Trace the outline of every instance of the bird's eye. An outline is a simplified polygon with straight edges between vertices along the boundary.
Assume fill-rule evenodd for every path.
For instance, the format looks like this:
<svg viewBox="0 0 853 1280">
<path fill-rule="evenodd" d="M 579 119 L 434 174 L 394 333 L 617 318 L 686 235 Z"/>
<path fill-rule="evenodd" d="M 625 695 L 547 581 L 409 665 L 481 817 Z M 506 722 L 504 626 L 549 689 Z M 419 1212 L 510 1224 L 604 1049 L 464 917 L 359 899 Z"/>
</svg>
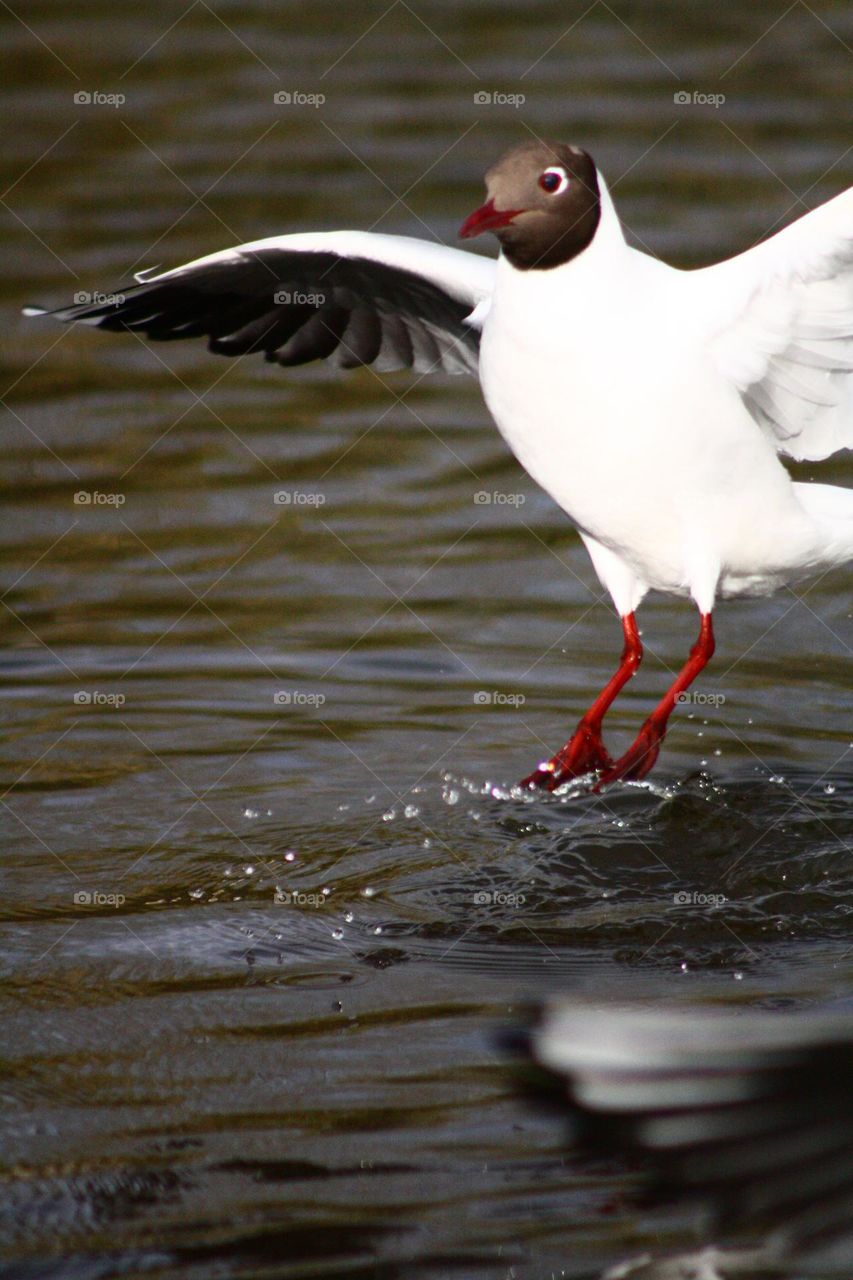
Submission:
<svg viewBox="0 0 853 1280">
<path fill-rule="evenodd" d="M 569 184 L 568 174 L 562 166 L 552 166 L 545 170 L 539 177 L 539 187 L 549 194 L 559 194 L 566 190 Z"/>
</svg>

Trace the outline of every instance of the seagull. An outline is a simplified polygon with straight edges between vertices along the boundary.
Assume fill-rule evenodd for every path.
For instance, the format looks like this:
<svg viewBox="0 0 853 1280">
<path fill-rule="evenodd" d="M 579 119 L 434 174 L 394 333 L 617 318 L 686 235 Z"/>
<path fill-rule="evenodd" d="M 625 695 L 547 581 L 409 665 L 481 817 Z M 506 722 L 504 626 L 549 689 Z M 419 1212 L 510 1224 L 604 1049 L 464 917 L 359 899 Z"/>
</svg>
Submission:
<svg viewBox="0 0 853 1280">
<path fill-rule="evenodd" d="M 718 597 L 761 596 L 853 558 L 853 489 L 792 480 L 781 459 L 820 460 L 853 445 L 853 187 L 748 250 L 709 268 L 681 271 L 628 244 L 603 176 L 586 150 L 559 142 L 531 140 L 513 148 L 486 172 L 486 200 L 460 226 L 460 239 L 492 231 L 501 249 L 496 259 L 415 238 L 357 231 L 289 233 L 216 252 L 171 270 L 142 272 L 133 286 L 50 312 L 57 318 L 164 340 L 207 337 L 210 351 L 231 357 L 257 352 L 285 367 L 322 358 L 341 368 L 479 374 L 484 398 L 500 432 L 523 467 L 568 515 L 620 617 L 624 644 L 619 665 L 562 748 L 521 781 L 522 788 L 549 791 L 589 774 L 595 788 L 644 778 L 656 762 L 673 708 L 714 654 L 713 608 Z M 603 743 L 603 718 L 643 660 L 636 611 L 650 589 L 690 599 L 700 612 L 699 635 L 685 663 L 626 751 L 614 760 Z"/>
<path fill-rule="evenodd" d="M 748 1249 L 721 1249 L 709 1244 L 693 1255 L 657 1259 L 647 1255 L 607 1272 L 603 1280 L 637 1276 L 654 1280 L 727 1280 L 731 1276 L 824 1275 L 817 1256 L 841 1258 L 848 1275 L 853 1233 L 853 1104 L 848 1080 L 853 1056 L 853 1018 L 844 1010 L 775 1011 L 593 1002 L 556 996 L 539 1008 L 535 1025 L 514 1042 L 547 1073 L 535 1085 L 559 1085 L 578 1140 L 597 1153 L 619 1153 L 641 1162 L 655 1191 L 670 1201 L 689 1197 L 712 1211 L 717 1233 L 760 1235 Z"/>
</svg>

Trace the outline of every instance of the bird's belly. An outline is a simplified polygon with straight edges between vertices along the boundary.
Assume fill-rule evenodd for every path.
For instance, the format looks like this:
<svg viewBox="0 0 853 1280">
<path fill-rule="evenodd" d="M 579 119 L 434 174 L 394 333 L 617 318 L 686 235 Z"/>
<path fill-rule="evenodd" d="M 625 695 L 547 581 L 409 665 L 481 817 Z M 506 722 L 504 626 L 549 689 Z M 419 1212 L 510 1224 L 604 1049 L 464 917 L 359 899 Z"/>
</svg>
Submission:
<svg viewBox="0 0 853 1280">
<path fill-rule="evenodd" d="M 621 367 L 603 381 L 592 364 L 572 355 L 570 342 L 557 358 L 512 349 L 498 338 L 492 342 L 487 331 L 481 349 L 481 377 L 485 399 L 499 429 L 522 466 L 566 512 L 577 527 L 615 549 L 641 554 L 645 544 L 651 543 L 672 590 L 681 574 L 674 556 L 668 571 L 663 564 L 671 547 L 681 504 L 674 477 L 680 473 L 683 445 L 660 398 L 660 389 L 642 369 Z"/>
<path fill-rule="evenodd" d="M 672 341 L 661 345 L 668 357 L 651 368 L 623 334 L 611 335 L 620 359 L 606 367 L 601 357 L 601 333 L 594 340 L 579 330 L 560 334 L 559 350 L 548 350 L 547 341 L 525 345 L 526 335 L 487 325 L 481 349 L 481 379 L 487 404 L 504 438 L 526 470 L 565 511 L 576 526 L 619 555 L 648 587 L 687 595 L 695 582 L 720 576 L 726 594 L 756 593 L 777 587 L 811 535 L 811 523 L 794 497 L 789 477 L 735 393 L 712 370 Z"/>
</svg>

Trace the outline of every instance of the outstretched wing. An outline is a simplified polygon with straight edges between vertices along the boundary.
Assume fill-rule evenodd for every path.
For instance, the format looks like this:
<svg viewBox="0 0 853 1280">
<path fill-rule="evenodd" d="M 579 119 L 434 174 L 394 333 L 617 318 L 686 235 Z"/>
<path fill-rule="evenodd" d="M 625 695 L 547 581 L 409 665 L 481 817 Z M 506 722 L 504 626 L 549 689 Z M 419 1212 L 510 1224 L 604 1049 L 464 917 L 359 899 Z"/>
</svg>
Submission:
<svg viewBox="0 0 853 1280">
<path fill-rule="evenodd" d="M 735 384 L 753 418 L 769 435 L 777 451 L 798 459 L 819 459 L 853 445 L 853 187 L 750 250 L 723 263 L 688 274 L 692 305 L 702 312 L 718 368 Z"/>
<path fill-rule="evenodd" d="M 735 1013 L 594 1006 L 566 1001 L 547 1006 L 531 1040 L 535 1059 L 566 1081 L 570 1103 L 592 1126 L 590 1136 L 608 1146 L 644 1154 L 668 1190 L 703 1194 L 730 1218 L 784 1224 L 796 1240 L 853 1230 L 853 1099 L 849 1079 L 853 1060 L 853 1022 L 849 1016 L 759 1012 Z"/>
<path fill-rule="evenodd" d="M 450 373 L 477 372 L 480 323 L 465 323 L 472 310 L 492 294 L 495 263 L 478 255 L 410 238 L 358 232 L 331 232 L 280 236 L 236 247 L 159 274 L 142 273 L 133 287 L 50 312 L 30 306 L 25 313 L 87 323 L 103 329 L 136 331 L 156 341 L 207 336 L 210 351 L 231 357 L 261 351 L 268 360 L 287 366 L 324 358 L 344 369 L 368 364 L 380 372 L 409 367 L 422 374 L 438 368 Z"/>
</svg>

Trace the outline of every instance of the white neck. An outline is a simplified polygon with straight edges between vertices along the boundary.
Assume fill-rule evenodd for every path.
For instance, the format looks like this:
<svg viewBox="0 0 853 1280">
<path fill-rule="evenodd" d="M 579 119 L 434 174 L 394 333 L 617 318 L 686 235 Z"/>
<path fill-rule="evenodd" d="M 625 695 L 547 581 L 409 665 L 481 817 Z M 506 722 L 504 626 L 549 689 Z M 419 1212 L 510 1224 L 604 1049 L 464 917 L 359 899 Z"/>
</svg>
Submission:
<svg viewBox="0 0 853 1280">
<path fill-rule="evenodd" d="M 624 233 L 609 190 L 601 173 L 597 170 L 600 198 L 600 220 L 590 248 L 601 245 L 605 247 L 612 247 L 619 244 L 626 244 Z"/>
</svg>

